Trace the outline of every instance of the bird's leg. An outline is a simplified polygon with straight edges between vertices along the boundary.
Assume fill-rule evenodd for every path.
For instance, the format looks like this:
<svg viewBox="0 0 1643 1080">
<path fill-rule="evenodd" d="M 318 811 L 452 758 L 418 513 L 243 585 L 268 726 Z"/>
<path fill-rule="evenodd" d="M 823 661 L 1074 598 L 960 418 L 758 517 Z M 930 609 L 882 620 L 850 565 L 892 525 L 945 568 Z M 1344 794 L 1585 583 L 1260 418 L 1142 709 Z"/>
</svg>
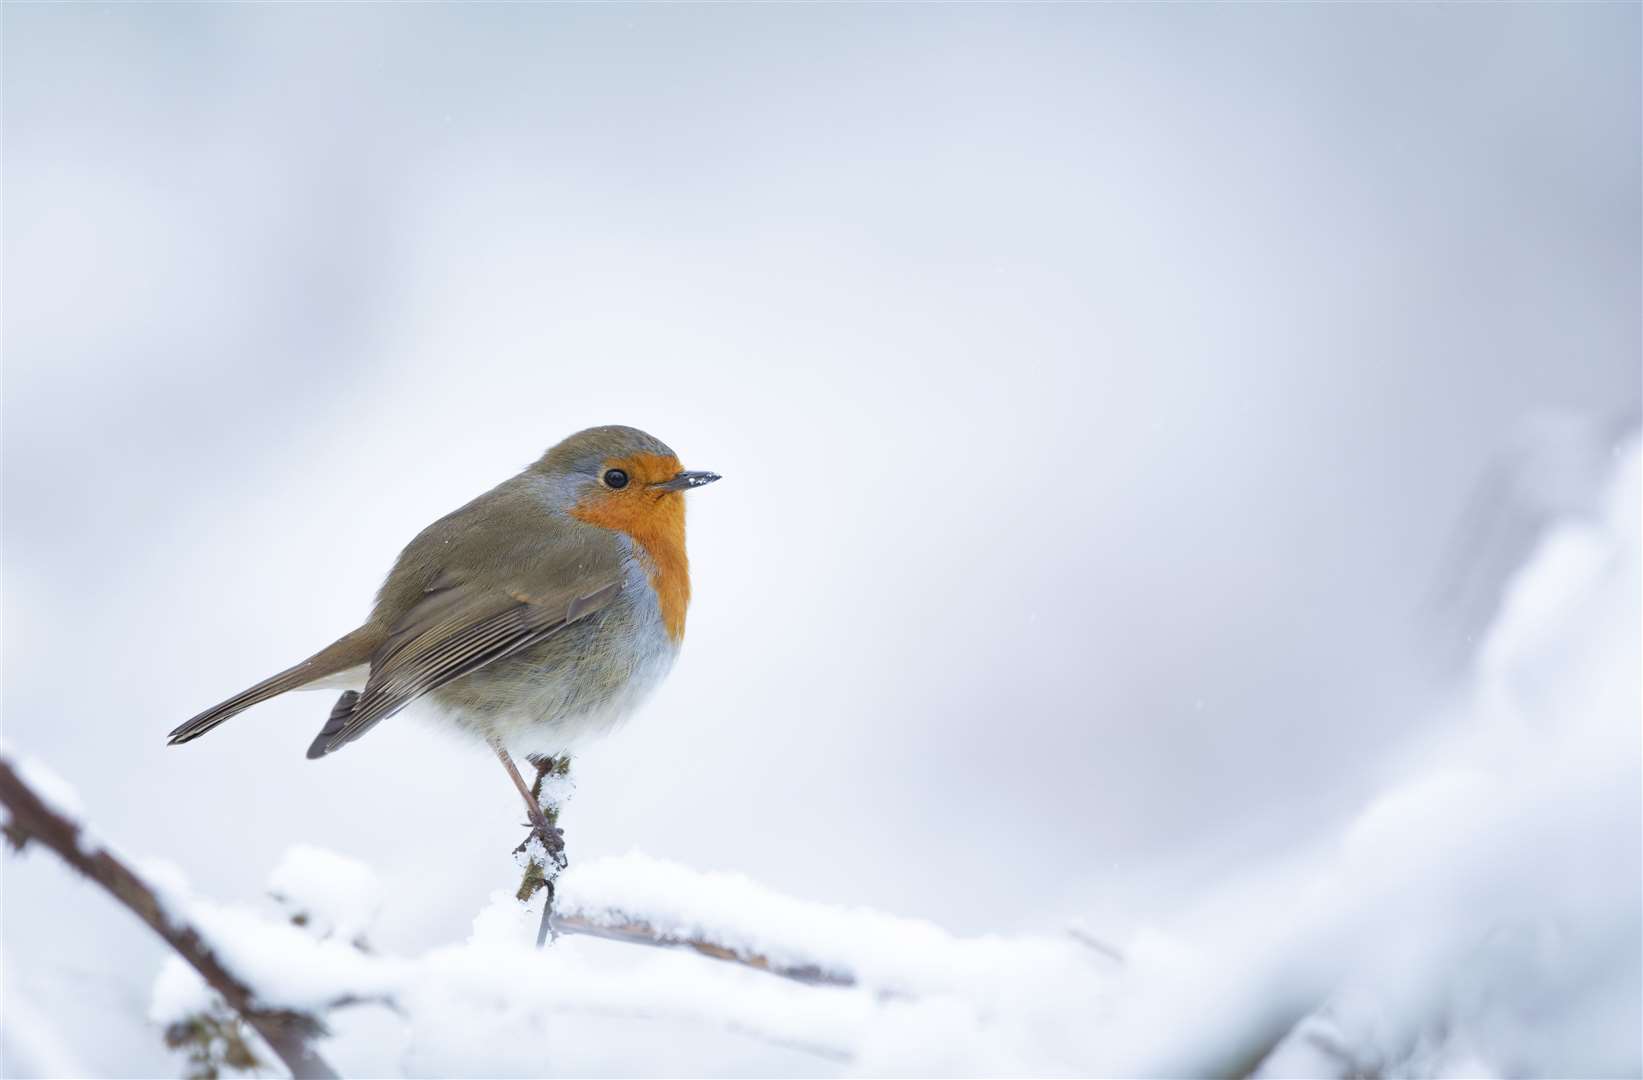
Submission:
<svg viewBox="0 0 1643 1080">
<path fill-rule="evenodd" d="M 525 803 L 534 835 L 539 838 L 550 856 L 562 868 L 564 864 L 564 844 L 560 832 L 544 812 L 532 788 L 526 785 L 511 756 L 500 742 L 493 742 L 492 745 Z M 540 773 L 536 784 L 539 791 L 541 783 Z"/>
</svg>

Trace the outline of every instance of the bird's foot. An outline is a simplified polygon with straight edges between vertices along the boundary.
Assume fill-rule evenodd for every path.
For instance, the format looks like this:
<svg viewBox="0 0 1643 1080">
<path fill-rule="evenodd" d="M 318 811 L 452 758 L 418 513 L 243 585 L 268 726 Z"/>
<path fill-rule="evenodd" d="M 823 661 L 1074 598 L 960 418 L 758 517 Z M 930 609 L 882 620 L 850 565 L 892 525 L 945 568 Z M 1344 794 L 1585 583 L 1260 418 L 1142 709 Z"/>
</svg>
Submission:
<svg viewBox="0 0 1643 1080">
<path fill-rule="evenodd" d="M 568 866 L 563 829 L 544 823 L 526 823 L 532 829 L 529 834 L 514 850 L 515 854 L 526 853 L 534 841 L 539 842 L 545 854 L 560 871 Z"/>
</svg>

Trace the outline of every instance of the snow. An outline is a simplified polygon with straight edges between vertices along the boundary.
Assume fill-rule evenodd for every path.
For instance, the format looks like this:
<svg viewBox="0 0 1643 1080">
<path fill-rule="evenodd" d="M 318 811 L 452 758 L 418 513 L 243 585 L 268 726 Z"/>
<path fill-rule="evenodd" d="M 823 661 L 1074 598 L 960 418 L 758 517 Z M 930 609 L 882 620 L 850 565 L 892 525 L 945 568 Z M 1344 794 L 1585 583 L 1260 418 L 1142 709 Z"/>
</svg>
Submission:
<svg viewBox="0 0 1643 1080">
<path fill-rule="evenodd" d="M 82 821 L 85 815 L 85 805 L 75 787 L 45 764 L 34 758 L 25 755 L 13 759 L 15 769 L 21 779 L 41 797 L 48 807 L 63 816 Z M 9 748 L 0 747 L 0 754 L 10 757 Z"/>
<path fill-rule="evenodd" d="M 1004 985 L 1040 978 L 1061 969 L 1081 975 L 1099 955 L 1069 938 L 957 938 L 927 921 L 888 915 L 871 910 L 827 906 L 784 897 L 736 873 L 698 873 L 679 865 L 634 854 L 570 869 L 562 880 L 560 911 L 610 926 L 638 917 L 666 936 L 691 938 L 768 957 L 779 966 L 848 974 L 873 991 L 912 997 L 966 987 L 976 994 L 997 993 Z"/>
<path fill-rule="evenodd" d="M 270 894 L 284 906 L 293 919 L 299 919 L 318 937 L 336 937 L 350 942 L 364 939 L 381 906 L 381 888 L 374 871 L 362 862 L 308 844 L 298 844 L 289 848 L 270 876 L 268 887 Z"/>
<path fill-rule="evenodd" d="M 392 986 L 396 963 L 367 953 L 350 942 L 318 937 L 304 927 L 244 905 L 226 905 L 172 888 L 164 895 L 171 919 L 193 925 L 229 970 L 254 989 L 259 1004 L 319 1014 L 341 999 L 381 997 Z M 179 957 L 169 957 L 157 978 L 149 1012 L 150 1020 L 163 1024 L 186 1017 L 208 999 L 207 987 Z"/>
<path fill-rule="evenodd" d="M 197 1013 L 208 1011 L 214 999 L 214 992 L 195 970 L 177 957 L 173 956 L 166 960 L 154 982 L 148 1012 L 149 1020 L 162 1026 Z"/>
<path fill-rule="evenodd" d="M 610 910 L 600 890 L 634 884 L 639 899 L 660 899 L 675 887 L 681 894 L 673 908 L 646 912 L 658 924 L 680 933 L 711 926 L 722 943 L 755 948 L 788 942 L 779 953 L 796 962 L 827 956 L 828 946 L 840 946 L 836 960 L 862 961 L 860 985 L 850 989 L 813 987 L 692 954 L 566 936 L 548 952 L 533 948 L 537 914 L 500 889 L 477 918 L 470 939 L 411 958 L 367 953 L 333 938 L 323 939 L 254 911 L 190 898 L 182 909 L 265 1005 L 320 1013 L 346 998 L 390 1002 L 406 1031 L 400 1052 L 412 1073 L 511 1072 L 565 1067 L 566 1038 L 542 1038 L 564 1016 L 645 1017 L 716 1029 L 732 1049 L 708 1071 L 731 1070 L 749 1041 L 815 1060 L 847 1062 L 873 1043 L 892 1058 L 903 1059 L 916 1047 L 894 1032 L 936 1025 L 950 1037 L 976 1029 L 1017 1048 L 1004 1055 L 984 1041 L 951 1048 L 955 1059 L 978 1052 L 1003 1065 L 1032 1049 L 1034 1059 L 1065 1070 L 1074 1060 L 1057 1055 L 1061 1019 L 1048 993 L 1095 994 L 1105 982 L 1112 961 L 1071 940 L 958 939 L 924 923 L 791 900 L 732 875 L 702 875 L 635 855 L 566 874 L 567 910 Z M 204 1008 L 210 995 L 180 960 L 170 959 L 156 982 L 149 1018 L 162 1025 Z M 681 914 L 709 901 L 725 905 L 692 924 Z M 814 916 L 824 937 L 805 944 L 802 919 Z M 572 1056 L 598 1062 L 608 1048 L 589 1043 Z M 340 1046 L 337 1057 L 349 1063 L 372 1048 Z"/>
</svg>

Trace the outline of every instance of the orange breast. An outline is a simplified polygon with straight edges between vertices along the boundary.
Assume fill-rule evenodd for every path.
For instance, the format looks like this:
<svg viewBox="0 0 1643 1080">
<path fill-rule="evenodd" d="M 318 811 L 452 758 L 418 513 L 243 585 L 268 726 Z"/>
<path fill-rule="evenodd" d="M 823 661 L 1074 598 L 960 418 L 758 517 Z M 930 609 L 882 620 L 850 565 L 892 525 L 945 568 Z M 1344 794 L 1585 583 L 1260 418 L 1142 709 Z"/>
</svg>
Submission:
<svg viewBox="0 0 1643 1080">
<path fill-rule="evenodd" d="M 606 462 L 604 467 L 624 469 L 630 476 L 630 486 L 618 491 L 598 489 L 569 509 L 571 515 L 590 524 L 623 532 L 635 541 L 658 600 L 665 630 L 675 644 L 682 639 L 690 596 L 689 570 L 685 544 L 685 507 L 682 493 L 648 491 L 646 485 L 673 478 L 682 468 L 677 458 L 666 455 L 644 454 Z"/>
</svg>

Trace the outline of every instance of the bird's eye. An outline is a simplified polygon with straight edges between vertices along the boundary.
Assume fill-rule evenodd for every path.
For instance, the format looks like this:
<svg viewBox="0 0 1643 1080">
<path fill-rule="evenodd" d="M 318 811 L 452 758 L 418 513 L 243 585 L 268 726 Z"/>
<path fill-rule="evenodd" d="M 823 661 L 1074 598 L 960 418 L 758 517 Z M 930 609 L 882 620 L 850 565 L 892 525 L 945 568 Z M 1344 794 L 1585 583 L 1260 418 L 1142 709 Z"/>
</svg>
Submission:
<svg viewBox="0 0 1643 1080">
<path fill-rule="evenodd" d="M 614 489 L 621 489 L 628 485 L 629 479 L 628 474 L 620 469 L 610 469 L 603 474 L 603 481 L 607 487 Z"/>
</svg>

